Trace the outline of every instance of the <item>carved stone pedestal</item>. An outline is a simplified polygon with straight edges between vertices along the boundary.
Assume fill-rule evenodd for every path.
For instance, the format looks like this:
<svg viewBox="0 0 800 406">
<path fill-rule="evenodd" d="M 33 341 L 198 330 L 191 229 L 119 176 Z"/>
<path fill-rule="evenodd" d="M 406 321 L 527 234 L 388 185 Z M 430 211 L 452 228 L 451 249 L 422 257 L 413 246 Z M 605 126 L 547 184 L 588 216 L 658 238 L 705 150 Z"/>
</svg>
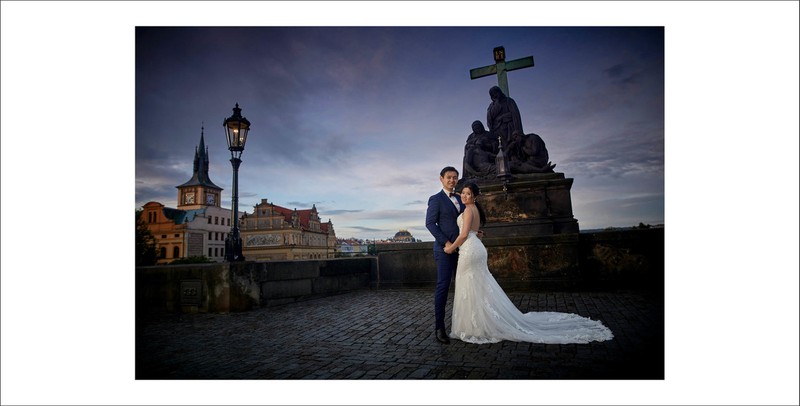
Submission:
<svg viewBox="0 0 800 406">
<path fill-rule="evenodd" d="M 487 221 L 483 229 L 490 237 L 519 237 L 579 233 L 578 221 L 573 216 L 570 191 L 574 179 L 564 177 L 564 173 L 536 173 L 516 176 L 505 183 L 499 180 L 475 180 L 481 190 L 481 195 L 478 200 L 485 212 Z M 456 188 L 460 190 L 461 184 Z"/>
</svg>

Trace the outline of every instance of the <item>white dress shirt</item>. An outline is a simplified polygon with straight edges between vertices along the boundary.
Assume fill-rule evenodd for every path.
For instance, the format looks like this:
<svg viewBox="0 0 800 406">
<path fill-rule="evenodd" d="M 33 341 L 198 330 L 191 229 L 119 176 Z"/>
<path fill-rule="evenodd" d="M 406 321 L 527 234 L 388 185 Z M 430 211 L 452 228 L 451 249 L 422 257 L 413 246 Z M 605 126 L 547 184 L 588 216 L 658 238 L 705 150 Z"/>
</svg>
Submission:
<svg viewBox="0 0 800 406">
<path fill-rule="evenodd" d="M 455 205 L 456 209 L 460 211 L 460 205 L 458 202 L 458 201 L 455 196 L 450 196 L 450 193 L 452 192 L 447 192 L 449 191 L 443 189 L 443 191 L 449 198 L 453 203 Z"/>
</svg>

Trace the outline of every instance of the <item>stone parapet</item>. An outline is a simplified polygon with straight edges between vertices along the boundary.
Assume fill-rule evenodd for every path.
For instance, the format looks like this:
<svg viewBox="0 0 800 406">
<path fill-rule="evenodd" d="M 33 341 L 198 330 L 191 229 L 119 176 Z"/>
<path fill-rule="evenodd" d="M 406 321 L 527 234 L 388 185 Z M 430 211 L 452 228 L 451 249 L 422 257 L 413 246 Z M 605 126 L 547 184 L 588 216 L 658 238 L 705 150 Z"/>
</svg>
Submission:
<svg viewBox="0 0 800 406">
<path fill-rule="evenodd" d="M 600 289 L 630 288 L 663 291 L 664 265 L 664 228 L 655 228 L 643 230 L 632 229 L 537 236 L 520 236 L 502 237 L 490 233 L 482 240 L 488 251 L 488 267 L 498 282 L 505 290 Z M 397 288 L 434 287 L 436 278 L 436 268 L 433 256 L 433 242 L 390 244 L 378 245 L 378 275 L 371 280 L 371 286 L 378 288 Z"/>
<path fill-rule="evenodd" d="M 173 312 L 235 312 L 290 303 L 362 289 L 433 288 L 437 279 L 432 242 L 412 243 L 381 244 L 377 246 L 377 256 L 337 259 L 155 266 L 136 268 L 136 313 Z M 489 269 L 503 289 L 510 291 L 581 290 L 610 290 L 621 289 L 644 290 L 663 295 L 664 283 L 664 228 L 653 228 L 575 233 L 544 236 L 517 236 L 507 237 L 488 235 L 483 241 L 487 248 Z"/>
<path fill-rule="evenodd" d="M 376 275 L 376 257 L 296 261 L 255 262 L 251 261 L 225 263 L 140 267 L 136 269 L 136 313 L 183 312 L 212 312 L 221 313 L 241 311 L 295 302 L 353 290 L 369 288 L 371 279 Z"/>
</svg>

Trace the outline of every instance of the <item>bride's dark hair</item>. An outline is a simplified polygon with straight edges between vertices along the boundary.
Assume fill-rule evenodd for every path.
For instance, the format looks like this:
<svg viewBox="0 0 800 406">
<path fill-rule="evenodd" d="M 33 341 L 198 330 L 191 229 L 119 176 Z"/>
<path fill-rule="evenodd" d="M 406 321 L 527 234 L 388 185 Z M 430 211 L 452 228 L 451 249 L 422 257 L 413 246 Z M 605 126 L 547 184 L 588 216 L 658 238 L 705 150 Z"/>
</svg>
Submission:
<svg viewBox="0 0 800 406">
<path fill-rule="evenodd" d="M 480 194 L 480 189 L 476 183 L 471 181 L 469 181 L 464 184 L 462 188 L 469 188 L 473 194 L 473 198 L 477 198 Z M 483 227 L 486 221 L 486 217 L 483 209 L 481 205 L 479 205 L 476 199 L 475 204 L 478 210 L 480 219 L 480 225 Z"/>
</svg>

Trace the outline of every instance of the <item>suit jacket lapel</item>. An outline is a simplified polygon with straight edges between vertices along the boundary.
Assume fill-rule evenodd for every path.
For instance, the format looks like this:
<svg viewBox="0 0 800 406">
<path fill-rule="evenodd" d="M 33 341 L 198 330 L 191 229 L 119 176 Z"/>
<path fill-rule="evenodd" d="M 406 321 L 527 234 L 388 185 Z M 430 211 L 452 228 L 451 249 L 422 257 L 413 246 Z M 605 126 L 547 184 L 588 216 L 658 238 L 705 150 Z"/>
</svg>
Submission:
<svg viewBox="0 0 800 406">
<path fill-rule="evenodd" d="M 460 209 L 458 208 L 463 207 L 463 202 L 462 204 L 457 196 L 455 200 L 459 201 L 459 207 L 456 207 L 450 199 L 448 195 L 442 190 L 442 192 L 440 192 L 444 199 L 449 205 L 456 213 L 456 215 L 460 214 Z"/>
</svg>

